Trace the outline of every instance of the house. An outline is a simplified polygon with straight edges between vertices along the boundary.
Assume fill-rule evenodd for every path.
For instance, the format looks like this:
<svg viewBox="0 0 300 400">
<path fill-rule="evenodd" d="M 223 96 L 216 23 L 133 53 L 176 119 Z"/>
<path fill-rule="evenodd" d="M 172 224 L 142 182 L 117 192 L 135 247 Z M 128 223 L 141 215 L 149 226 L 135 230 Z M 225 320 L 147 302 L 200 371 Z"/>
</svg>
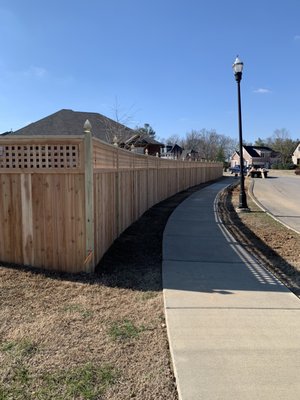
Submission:
<svg viewBox="0 0 300 400">
<path fill-rule="evenodd" d="M 135 131 L 98 113 L 90 112 L 79 112 L 67 109 L 63 109 L 42 119 L 28 125 L 14 132 L 9 133 L 12 135 L 22 135 L 26 136 L 37 135 L 83 135 L 83 125 L 88 118 L 92 126 L 92 134 L 93 136 L 109 143 L 113 143 L 115 137 L 124 139 L 132 136 L 135 132 Z"/>
<path fill-rule="evenodd" d="M 120 147 L 136 152 L 136 153 L 152 155 L 152 156 L 156 156 L 160 154 L 161 150 L 164 146 L 164 144 L 160 143 L 150 136 L 144 134 L 138 133 L 136 133 L 124 141 L 120 141 L 119 143 Z"/>
<path fill-rule="evenodd" d="M 198 160 L 199 153 L 196 151 L 192 149 L 188 149 L 183 151 L 181 155 L 181 159 L 183 160 L 187 160 L 192 161 Z"/>
<path fill-rule="evenodd" d="M 162 158 L 174 159 L 185 160 L 192 160 L 194 161 L 199 159 L 199 153 L 196 151 L 192 149 L 186 149 L 176 144 L 174 145 L 167 145 L 161 155 Z"/>
<path fill-rule="evenodd" d="M 175 145 L 167 145 L 162 149 L 161 156 L 162 158 L 175 159 L 180 159 L 183 151 L 183 148 L 177 144 L 173 144 Z"/>
<path fill-rule="evenodd" d="M 128 150 L 132 150 L 132 146 L 137 153 L 145 153 L 147 149 L 149 155 L 154 155 L 159 154 L 161 149 L 164 145 L 151 137 L 141 134 L 137 134 L 135 130 L 129 128 L 113 120 L 98 113 L 90 112 L 79 112 L 67 109 L 63 109 L 42 119 L 28 125 L 14 132 L 10 132 L 11 135 L 35 136 L 45 135 L 83 135 L 83 126 L 87 118 L 92 126 L 92 135 L 101 140 L 113 144 L 113 143 Z"/>
<path fill-rule="evenodd" d="M 280 159 L 280 154 L 272 150 L 271 148 L 263 146 L 243 146 L 243 158 L 245 167 L 252 166 L 262 167 L 267 168 L 271 168 L 272 164 L 277 163 Z M 237 150 L 232 156 L 230 160 L 230 168 L 240 164 L 240 156 Z"/>
<path fill-rule="evenodd" d="M 299 143 L 292 156 L 292 162 L 296 165 L 300 166 L 300 143 Z"/>
</svg>

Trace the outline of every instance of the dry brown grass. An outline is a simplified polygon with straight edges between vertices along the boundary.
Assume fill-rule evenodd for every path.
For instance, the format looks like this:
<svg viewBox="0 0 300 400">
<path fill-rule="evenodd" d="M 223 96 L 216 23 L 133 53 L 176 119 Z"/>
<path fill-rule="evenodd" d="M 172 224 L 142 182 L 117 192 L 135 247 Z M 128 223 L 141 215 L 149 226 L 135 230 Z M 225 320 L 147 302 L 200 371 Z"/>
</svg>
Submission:
<svg viewBox="0 0 300 400">
<path fill-rule="evenodd" d="M 178 398 L 171 367 L 164 316 L 161 276 L 161 246 L 163 231 L 169 215 L 177 205 L 195 190 L 199 190 L 200 186 L 179 194 L 157 205 L 147 212 L 118 239 L 103 259 L 94 276 L 59 274 L 10 266 L 0 266 L 0 400 L 43 399 L 48 400 L 99 399 L 120 400 L 133 398 L 147 400 L 174 400 Z"/>
<path fill-rule="evenodd" d="M 107 287 L 98 278 L 79 281 L 65 279 L 9 268 L 0 268 L 1 334 L 1 384 L 8 389 L 12 386 L 10 379 L 14 377 L 15 364 L 19 358 L 31 378 L 23 388 L 28 394 L 29 398 L 36 398 L 29 393 L 37 393 L 43 375 L 68 370 L 91 363 L 92 365 L 112 367 L 118 377 L 115 384 L 110 385 L 102 396 L 103 399 L 143 398 L 143 393 L 151 390 L 151 398 L 174 398 L 172 380 L 169 364 L 168 349 L 165 332 L 161 293 L 155 291 L 151 296 L 138 291 L 117 287 Z M 111 326 L 128 321 L 137 329 L 137 336 L 121 339 L 115 338 L 111 333 Z M 35 350 L 21 357 L 6 349 L 10 347 L 22 347 L 25 342 Z"/>
<path fill-rule="evenodd" d="M 7 266 L 0 266 L 0 400 L 32 400 L 104 399 L 178 400 L 171 366 L 164 317 L 161 278 L 161 243 L 164 226 L 172 210 L 189 195 L 201 187 L 179 194 L 152 208 L 120 237 L 105 256 L 95 275 L 91 277 L 84 275 L 73 276 Z M 252 213 L 237 215 L 234 208 L 237 204 L 238 191 L 233 190 L 222 197 L 219 206 L 224 222 L 238 240 L 277 274 L 296 292 L 300 293 L 299 263 L 300 245 L 299 235 L 289 231 L 262 212 L 249 200 Z"/>
</svg>

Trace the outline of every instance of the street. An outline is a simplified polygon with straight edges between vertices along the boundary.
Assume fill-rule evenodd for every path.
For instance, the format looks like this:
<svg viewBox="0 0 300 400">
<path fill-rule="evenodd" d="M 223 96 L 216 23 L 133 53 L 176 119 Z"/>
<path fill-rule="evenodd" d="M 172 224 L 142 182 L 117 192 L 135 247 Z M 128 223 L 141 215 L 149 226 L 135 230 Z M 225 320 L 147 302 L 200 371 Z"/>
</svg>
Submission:
<svg viewBox="0 0 300 400">
<path fill-rule="evenodd" d="M 300 233 L 300 177 L 292 174 L 290 172 L 285 175 L 274 170 L 270 170 L 270 176 L 266 179 L 253 178 L 253 193 L 255 198 L 257 199 L 261 206 L 281 222 L 294 230 Z"/>
</svg>

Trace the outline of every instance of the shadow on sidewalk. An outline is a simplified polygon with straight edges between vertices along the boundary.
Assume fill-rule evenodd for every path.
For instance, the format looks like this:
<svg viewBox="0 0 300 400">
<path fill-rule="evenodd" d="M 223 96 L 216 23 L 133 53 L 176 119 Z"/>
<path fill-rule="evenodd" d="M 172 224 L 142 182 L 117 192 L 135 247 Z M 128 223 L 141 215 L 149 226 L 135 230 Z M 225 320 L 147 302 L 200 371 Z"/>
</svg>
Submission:
<svg viewBox="0 0 300 400">
<path fill-rule="evenodd" d="M 222 221 L 230 233 L 241 245 L 244 249 L 258 260 L 264 267 L 278 278 L 286 286 L 294 293 L 299 296 L 300 294 L 300 288 L 298 283 L 300 282 L 300 272 L 273 249 L 269 246 L 244 224 L 235 210 L 232 204 L 232 188 L 227 188 L 220 197 L 218 207 L 219 214 Z M 264 212 L 260 210 L 253 211 L 250 213 L 264 214 Z"/>
</svg>

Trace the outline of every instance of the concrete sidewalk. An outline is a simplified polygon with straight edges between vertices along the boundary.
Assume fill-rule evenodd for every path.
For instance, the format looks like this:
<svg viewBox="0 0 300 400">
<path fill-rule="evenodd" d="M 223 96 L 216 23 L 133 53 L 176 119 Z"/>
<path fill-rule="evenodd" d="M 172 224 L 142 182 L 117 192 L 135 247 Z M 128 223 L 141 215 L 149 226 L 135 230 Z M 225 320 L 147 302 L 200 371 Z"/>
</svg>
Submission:
<svg viewBox="0 0 300 400">
<path fill-rule="evenodd" d="M 165 308 L 169 340 L 180 400 L 254 400 L 298 400 L 300 396 L 300 300 L 267 271 L 232 238 L 220 221 L 217 213 L 215 199 L 218 193 L 234 179 L 226 178 L 195 193 L 181 204 L 172 214 L 165 229 L 163 244 L 163 280 Z"/>
</svg>

